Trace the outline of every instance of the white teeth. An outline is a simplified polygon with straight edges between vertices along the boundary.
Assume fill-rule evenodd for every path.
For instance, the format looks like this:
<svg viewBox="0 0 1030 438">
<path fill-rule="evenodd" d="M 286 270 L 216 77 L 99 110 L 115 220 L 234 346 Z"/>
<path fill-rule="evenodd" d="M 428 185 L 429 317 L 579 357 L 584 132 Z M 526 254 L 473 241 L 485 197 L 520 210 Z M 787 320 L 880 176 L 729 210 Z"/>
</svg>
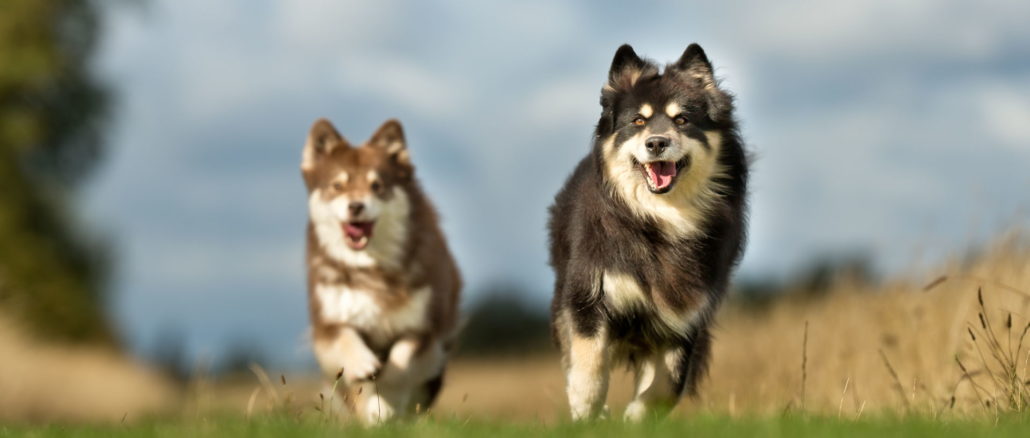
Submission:
<svg viewBox="0 0 1030 438">
<path fill-rule="evenodd" d="M 368 241 L 368 236 L 360 236 L 362 237 L 356 239 L 349 236 L 347 236 L 347 238 L 351 243 L 353 245 L 360 248 L 365 246 Z"/>
</svg>

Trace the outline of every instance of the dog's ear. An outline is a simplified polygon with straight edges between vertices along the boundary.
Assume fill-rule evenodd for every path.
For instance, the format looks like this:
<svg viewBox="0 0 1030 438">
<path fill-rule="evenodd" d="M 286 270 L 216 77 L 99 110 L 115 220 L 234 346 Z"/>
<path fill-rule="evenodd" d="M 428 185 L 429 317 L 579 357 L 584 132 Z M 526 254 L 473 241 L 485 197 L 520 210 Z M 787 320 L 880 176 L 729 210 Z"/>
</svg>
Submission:
<svg viewBox="0 0 1030 438">
<path fill-rule="evenodd" d="M 399 121 L 395 119 L 390 119 L 383 123 L 368 142 L 369 146 L 383 149 L 388 155 L 390 159 L 402 169 L 402 177 L 410 176 L 413 169 L 411 164 L 403 129 Z"/>
<path fill-rule="evenodd" d="M 329 154 L 336 148 L 345 148 L 349 147 L 347 141 L 339 134 L 330 121 L 324 118 L 320 118 L 313 123 L 302 151 L 301 171 L 310 187 L 310 179 L 318 161 L 322 159 Z"/>
<path fill-rule="evenodd" d="M 657 73 L 657 68 L 638 56 L 629 44 L 624 44 L 618 48 L 614 56 L 609 72 L 609 77 L 606 89 L 616 90 L 632 88 L 641 77 L 649 75 L 653 75 Z"/>
<path fill-rule="evenodd" d="M 685 81 L 694 83 L 704 91 L 708 101 L 708 110 L 710 118 L 715 121 L 722 121 L 730 116 L 732 109 L 732 96 L 720 89 L 714 75 L 714 70 L 710 61 L 700 45 L 692 43 L 685 50 L 679 60 L 669 66 L 669 70 Z"/>
<path fill-rule="evenodd" d="M 673 65 L 676 69 L 687 72 L 692 74 L 712 76 L 712 66 L 701 46 L 696 43 L 691 43 L 685 50 L 679 59 Z"/>
<path fill-rule="evenodd" d="M 404 136 L 403 129 L 399 121 L 395 119 L 390 119 L 383 123 L 372 136 L 368 143 L 370 146 L 382 148 L 388 152 L 393 153 L 406 149 L 406 142 Z"/>
<path fill-rule="evenodd" d="M 650 62 L 639 57 L 629 44 L 624 44 L 617 49 L 612 61 L 607 81 L 602 89 L 600 103 L 602 107 L 602 114 L 598 126 L 606 131 L 614 128 L 614 118 L 613 107 L 616 103 L 618 92 L 630 89 L 642 78 L 659 74 L 657 66 Z"/>
</svg>

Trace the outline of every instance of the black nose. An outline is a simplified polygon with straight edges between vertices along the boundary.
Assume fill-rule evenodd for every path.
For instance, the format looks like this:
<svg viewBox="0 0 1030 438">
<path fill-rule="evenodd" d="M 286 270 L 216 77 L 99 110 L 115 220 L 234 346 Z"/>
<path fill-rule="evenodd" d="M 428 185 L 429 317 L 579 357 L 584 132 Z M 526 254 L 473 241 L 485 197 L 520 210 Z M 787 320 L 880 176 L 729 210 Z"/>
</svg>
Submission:
<svg viewBox="0 0 1030 438">
<path fill-rule="evenodd" d="M 670 140 L 668 137 L 660 136 L 652 136 L 645 141 L 645 146 L 648 151 L 653 154 L 659 154 L 665 150 L 670 144 Z"/>
<path fill-rule="evenodd" d="M 364 208 L 364 204 L 361 202 L 351 202 L 348 206 L 349 211 L 351 216 L 357 216 L 361 214 Z"/>
</svg>

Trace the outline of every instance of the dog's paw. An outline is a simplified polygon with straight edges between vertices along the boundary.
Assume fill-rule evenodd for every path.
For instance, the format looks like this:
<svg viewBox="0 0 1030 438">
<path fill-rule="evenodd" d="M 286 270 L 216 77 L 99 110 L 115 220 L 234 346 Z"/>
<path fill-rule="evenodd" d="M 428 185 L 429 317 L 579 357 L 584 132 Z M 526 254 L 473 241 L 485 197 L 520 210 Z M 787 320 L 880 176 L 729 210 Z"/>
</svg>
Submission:
<svg viewBox="0 0 1030 438">
<path fill-rule="evenodd" d="M 342 377 L 345 383 L 350 384 L 375 379 L 381 368 L 381 362 L 375 354 L 367 350 L 358 350 L 344 357 L 342 361 Z"/>
<path fill-rule="evenodd" d="M 367 425 L 376 425 L 384 423 L 393 419 L 398 415 L 389 399 L 380 394 L 373 394 L 365 401 L 361 420 Z"/>
<path fill-rule="evenodd" d="M 628 404 L 625 410 L 623 417 L 624 421 L 631 422 L 641 422 L 646 418 L 648 411 L 646 404 L 640 400 L 634 400 Z"/>
</svg>

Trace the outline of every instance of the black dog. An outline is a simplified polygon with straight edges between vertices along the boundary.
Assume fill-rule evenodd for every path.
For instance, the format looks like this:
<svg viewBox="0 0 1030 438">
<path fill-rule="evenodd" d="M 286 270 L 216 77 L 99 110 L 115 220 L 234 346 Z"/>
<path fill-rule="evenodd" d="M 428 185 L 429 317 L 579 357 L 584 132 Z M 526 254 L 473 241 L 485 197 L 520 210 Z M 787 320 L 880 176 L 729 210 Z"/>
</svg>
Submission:
<svg viewBox="0 0 1030 438">
<path fill-rule="evenodd" d="M 733 114 L 732 96 L 719 88 L 709 61 L 701 47 L 692 43 L 678 60 L 661 71 L 655 63 L 641 59 L 628 44 L 617 49 L 601 99 L 602 113 L 596 128 L 593 149 L 578 165 L 550 207 L 550 257 L 556 276 L 552 313 L 552 331 L 562 352 L 573 419 L 591 418 L 601 413 L 607 390 L 609 367 L 616 362 L 627 362 L 636 371 L 635 397 L 625 412 L 626 419 L 639 420 L 651 412 L 663 414 L 673 407 L 683 393 L 694 394 L 707 369 L 711 347 L 710 322 L 727 289 L 731 274 L 740 258 L 745 242 L 747 159 Z"/>
</svg>

